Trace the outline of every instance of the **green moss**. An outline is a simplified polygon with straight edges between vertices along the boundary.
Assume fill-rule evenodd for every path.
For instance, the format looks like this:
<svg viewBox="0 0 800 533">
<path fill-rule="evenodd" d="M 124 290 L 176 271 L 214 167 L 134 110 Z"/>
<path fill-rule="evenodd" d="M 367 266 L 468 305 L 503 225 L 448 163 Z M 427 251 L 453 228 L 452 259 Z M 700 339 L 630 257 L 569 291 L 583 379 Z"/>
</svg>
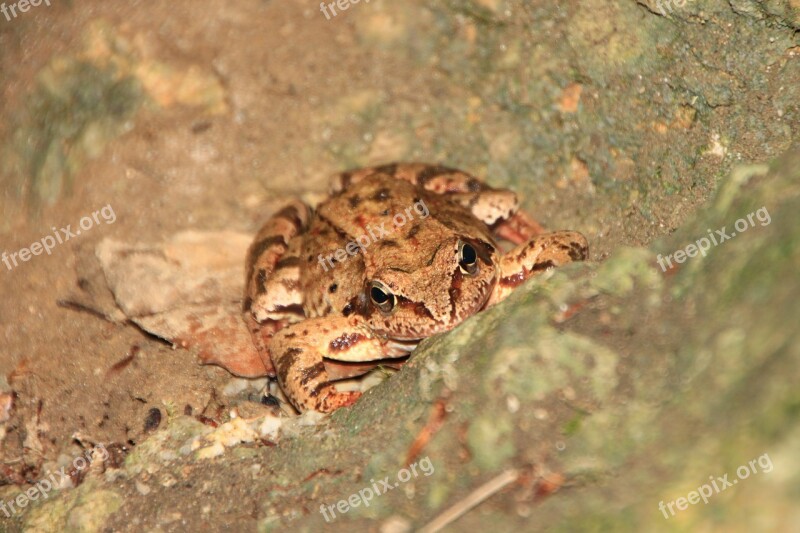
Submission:
<svg viewBox="0 0 800 533">
<path fill-rule="evenodd" d="M 516 451 L 511 435 L 513 426 L 511 420 L 506 416 L 480 416 L 470 424 L 467 434 L 467 442 L 474 463 L 483 470 L 493 471 L 499 468 L 515 455 Z"/>
<path fill-rule="evenodd" d="M 141 86 L 133 76 L 120 76 L 113 66 L 102 67 L 80 60 L 53 61 L 40 74 L 37 85 L 30 97 L 13 145 L 25 182 L 17 185 L 18 193 L 24 193 L 32 204 L 51 203 L 70 190 L 77 171 L 85 160 L 99 155 L 107 142 L 125 130 L 125 121 L 132 117 L 142 102 Z"/>
</svg>

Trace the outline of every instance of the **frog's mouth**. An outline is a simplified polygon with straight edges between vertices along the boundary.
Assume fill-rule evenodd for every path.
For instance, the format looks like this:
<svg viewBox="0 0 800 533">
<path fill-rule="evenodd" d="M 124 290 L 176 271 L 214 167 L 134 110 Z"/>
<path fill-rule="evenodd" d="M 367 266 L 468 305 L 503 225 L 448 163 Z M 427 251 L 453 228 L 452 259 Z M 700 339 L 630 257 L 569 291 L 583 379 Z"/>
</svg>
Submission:
<svg viewBox="0 0 800 533">
<path fill-rule="evenodd" d="M 396 358 L 387 358 L 363 362 L 343 362 L 325 358 L 323 362 L 330 381 L 335 381 L 357 377 L 365 374 L 378 367 L 382 367 L 397 370 L 399 370 L 408 359 L 408 354 L 404 357 Z"/>
</svg>

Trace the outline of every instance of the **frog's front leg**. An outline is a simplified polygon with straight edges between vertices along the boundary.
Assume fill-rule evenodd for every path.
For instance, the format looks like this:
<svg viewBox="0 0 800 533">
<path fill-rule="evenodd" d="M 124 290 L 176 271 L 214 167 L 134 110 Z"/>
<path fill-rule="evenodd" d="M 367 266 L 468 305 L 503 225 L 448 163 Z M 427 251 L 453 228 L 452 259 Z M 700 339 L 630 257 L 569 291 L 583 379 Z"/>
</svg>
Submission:
<svg viewBox="0 0 800 533">
<path fill-rule="evenodd" d="M 340 392 L 336 390 L 325 368 L 323 357 L 346 362 L 363 362 L 404 355 L 393 350 L 387 341 L 375 336 L 360 316 L 344 317 L 324 317 L 308 319 L 286 327 L 276 333 L 270 342 L 269 349 L 282 389 L 290 401 L 299 411 L 314 410 L 322 412 L 330 412 L 353 403 L 360 397 L 361 392 Z"/>
<path fill-rule="evenodd" d="M 490 307 L 506 298 L 513 290 L 529 278 L 549 268 L 577 261 L 584 261 L 588 256 L 588 241 L 581 233 L 570 231 L 558 231 L 539 235 L 516 247 L 502 257 L 500 261 L 500 276 L 486 307 Z"/>
</svg>

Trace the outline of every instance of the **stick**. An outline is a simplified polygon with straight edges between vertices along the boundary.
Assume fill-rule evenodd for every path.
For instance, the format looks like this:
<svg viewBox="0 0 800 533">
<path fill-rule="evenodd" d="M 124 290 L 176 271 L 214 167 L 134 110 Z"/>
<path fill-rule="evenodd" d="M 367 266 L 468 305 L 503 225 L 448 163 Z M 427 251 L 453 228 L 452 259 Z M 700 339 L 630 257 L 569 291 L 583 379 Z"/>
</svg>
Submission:
<svg viewBox="0 0 800 533">
<path fill-rule="evenodd" d="M 508 485 L 517 480 L 519 476 L 519 472 L 513 468 L 505 471 L 477 488 L 465 498 L 442 513 L 418 531 L 421 533 L 436 533 Z"/>
</svg>

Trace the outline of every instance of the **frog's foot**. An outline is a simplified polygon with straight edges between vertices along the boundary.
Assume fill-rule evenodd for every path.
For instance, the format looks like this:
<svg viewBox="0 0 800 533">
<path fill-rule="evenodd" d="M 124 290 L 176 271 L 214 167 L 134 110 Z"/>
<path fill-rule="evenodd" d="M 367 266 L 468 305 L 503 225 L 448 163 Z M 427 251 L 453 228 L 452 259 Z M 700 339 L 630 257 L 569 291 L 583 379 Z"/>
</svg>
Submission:
<svg viewBox="0 0 800 533">
<path fill-rule="evenodd" d="M 523 211 L 519 210 L 507 219 L 494 226 L 494 230 L 497 237 L 507 240 L 518 245 L 526 242 L 534 237 L 545 233 L 546 231 L 540 224 L 529 215 Z"/>
<path fill-rule="evenodd" d="M 519 245 L 502 257 L 500 263 L 501 271 L 500 278 L 486 306 L 489 307 L 501 301 L 527 279 L 545 270 L 572 262 L 585 260 L 588 256 L 588 241 L 581 233 L 570 231 L 558 231 L 539 235 L 524 243 Z"/>
<path fill-rule="evenodd" d="M 324 317 L 308 319 L 300 323 L 290 325 L 275 333 L 269 344 L 269 350 L 276 369 L 279 382 L 288 399 L 299 411 L 314 410 L 327 413 L 356 402 L 361 392 L 343 392 L 337 391 L 325 367 L 324 358 L 347 362 L 361 362 L 377 360 L 390 356 L 386 343 L 373 334 L 359 316 L 345 317 Z"/>
</svg>

